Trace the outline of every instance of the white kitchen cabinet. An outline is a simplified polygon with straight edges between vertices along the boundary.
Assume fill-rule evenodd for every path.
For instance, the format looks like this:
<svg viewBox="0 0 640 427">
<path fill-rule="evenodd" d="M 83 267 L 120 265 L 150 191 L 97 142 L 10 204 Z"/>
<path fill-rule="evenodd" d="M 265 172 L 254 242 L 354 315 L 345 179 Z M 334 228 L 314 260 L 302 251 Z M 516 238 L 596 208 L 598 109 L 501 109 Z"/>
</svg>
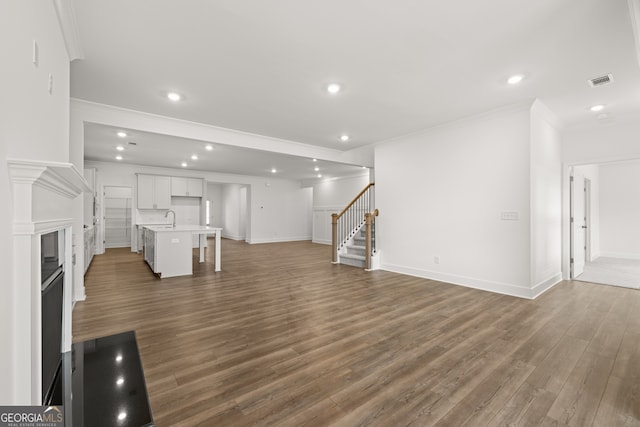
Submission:
<svg viewBox="0 0 640 427">
<path fill-rule="evenodd" d="M 137 201 L 137 205 L 138 209 L 171 209 L 171 177 L 167 176 L 148 175 L 138 174 Z"/>
<path fill-rule="evenodd" d="M 194 197 L 203 197 L 203 179 L 199 178 L 175 177 L 171 177 L 171 196 Z"/>
<path fill-rule="evenodd" d="M 169 233 L 152 231 L 148 228 L 144 228 L 144 259 L 150 267 L 153 272 L 157 274 L 162 278 L 179 276 L 192 274 L 192 253 L 191 240 L 192 232 L 188 231 L 177 231 Z"/>
</svg>

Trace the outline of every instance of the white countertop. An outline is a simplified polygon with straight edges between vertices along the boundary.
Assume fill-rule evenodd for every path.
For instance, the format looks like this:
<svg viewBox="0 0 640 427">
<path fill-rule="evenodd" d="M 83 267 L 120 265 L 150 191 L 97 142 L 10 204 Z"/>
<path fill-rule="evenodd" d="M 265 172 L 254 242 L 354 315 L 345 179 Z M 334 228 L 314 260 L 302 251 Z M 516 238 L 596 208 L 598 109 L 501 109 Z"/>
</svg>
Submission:
<svg viewBox="0 0 640 427">
<path fill-rule="evenodd" d="M 218 228 L 214 227 L 197 225 L 178 225 L 174 227 L 168 225 L 160 226 L 144 226 L 144 228 L 148 229 L 155 232 L 188 232 L 196 234 L 211 234 L 221 232 L 222 228 Z"/>
</svg>

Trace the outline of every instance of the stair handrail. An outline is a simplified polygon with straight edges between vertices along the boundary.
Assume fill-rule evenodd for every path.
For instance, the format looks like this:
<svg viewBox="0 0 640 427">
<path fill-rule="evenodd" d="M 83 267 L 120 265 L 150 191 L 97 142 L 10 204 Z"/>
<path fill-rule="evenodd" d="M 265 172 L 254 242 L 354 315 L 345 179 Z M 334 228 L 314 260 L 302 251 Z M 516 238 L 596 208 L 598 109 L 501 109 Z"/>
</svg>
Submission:
<svg viewBox="0 0 640 427">
<path fill-rule="evenodd" d="M 371 183 L 370 183 L 356 196 L 354 198 L 339 214 L 331 214 L 333 215 L 337 215 L 338 219 L 344 215 L 358 200 L 359 199 L 372 187 L 375 185 L 375 182 Z"/>
<path fill-rule="evenodd" d="M 347 243 L 359 228 L 365 224 L 365 212 L 371 212 L 373 199 L 370 190 L 376 184 L 372 182 L 365 187 L 340 213 L 334 213 L 331 215 L 332 219 L 332 263 L 338 263 L 338 249 Z"/>
</svg>

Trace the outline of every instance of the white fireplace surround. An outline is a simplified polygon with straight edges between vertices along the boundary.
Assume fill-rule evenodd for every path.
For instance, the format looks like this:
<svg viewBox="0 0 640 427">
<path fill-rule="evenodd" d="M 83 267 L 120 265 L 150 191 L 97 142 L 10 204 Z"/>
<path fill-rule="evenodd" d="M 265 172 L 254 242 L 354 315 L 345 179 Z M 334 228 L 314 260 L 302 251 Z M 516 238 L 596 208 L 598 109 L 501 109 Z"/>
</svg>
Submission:
<svg viewBox="0 0 640 427">
<path fill-rule="evenodd" d="M 57 230 L 64 243 L 63 268 L 65 272 L 63 286 L 64 291 L 63 310 L 63 351 L 70 351 L 72 342 L 71 331 L 72 298 L 73 292 L 72 226 L 74 221 L 73 200 L 86 191 L 91 191 L 85 179 L 72 164 L 12 159 L 7 160 L 12 187 L 13 225 L 13 276 L 11 280 L 14 320 L 13 342 L 5 347 L 14 351 L 15 368 L 13 372 L 16 400 L 36 405 L 41 404 L 41 339 L 41 308 L 40 235 Z"/>
</svg>

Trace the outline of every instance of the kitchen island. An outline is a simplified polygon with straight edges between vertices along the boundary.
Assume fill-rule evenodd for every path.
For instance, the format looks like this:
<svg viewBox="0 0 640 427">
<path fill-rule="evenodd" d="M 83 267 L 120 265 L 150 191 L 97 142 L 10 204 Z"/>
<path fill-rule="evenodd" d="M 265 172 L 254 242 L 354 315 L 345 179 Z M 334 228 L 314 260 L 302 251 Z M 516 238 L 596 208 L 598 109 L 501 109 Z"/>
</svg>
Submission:
<svg viewBox="0 0 640 427">
<path fill-rule="evenodd" d="M 220 240 L 221 228 L 202 226 L 181 225 L 175 226 L 169 225 L 165 226 L 144 226 L 144 259 L 149 265 L 154 273 L 158 274 L 162 278 L 189 275 L 193 275 L 192 260 L 192 235 L 197 234 L 199 238 L 199 263 L 205 262 L 204 251 L 208 235 L 215 235 L 215 246 L 214 271 L 221 271 Z"/>
</svg>

